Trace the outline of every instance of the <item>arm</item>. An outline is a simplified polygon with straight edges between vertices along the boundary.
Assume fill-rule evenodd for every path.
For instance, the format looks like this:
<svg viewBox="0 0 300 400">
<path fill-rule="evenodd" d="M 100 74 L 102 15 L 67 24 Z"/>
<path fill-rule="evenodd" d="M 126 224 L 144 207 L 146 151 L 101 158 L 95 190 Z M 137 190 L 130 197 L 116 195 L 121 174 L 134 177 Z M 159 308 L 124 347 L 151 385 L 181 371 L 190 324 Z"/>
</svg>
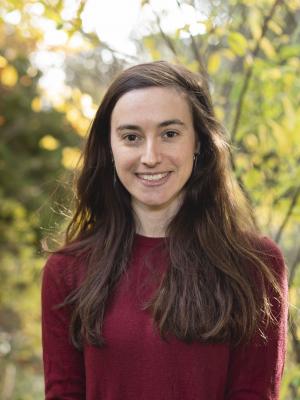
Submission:
<svg viewBox="0 0 300 400">
<path fill-rule="evenodd" d="M 71 309 L 66 307 L 55 309 L 56 305 L 61 303 L 70 291 L 67 287 L 63 274 L 67 266 L 68 258 L 60 255 L 55 255 L 50 257 L 45 266 L 42 284 L 42 333 L 43 355 L 45 382 L 45 396 L 46 400 L 58 399 L 63 400 L 85 399 L 85 378 L 83 354 L 79 351 L 70 343 L 69 336 L 69 328 Z"/>
<path fill-rule="evenodd" d="M 270 239 L 264 238 L 264 244 L 265 252 L 268 253 L 267 260 L 268 265 L 278 273 L 280 287 L 281 285 L 284 300 L 281 303 L 271 296 L 272 309 L 278 321 L 278 325 L 275 326 L 270 324 L 266 332 L 268 339 L 267 343 L 263 342 L 259 334 L 255 335 L 251 342 L 246 345 L 242 345 L 231 351 L 227 388 L 225 394 L 225 400 L 278 400 L 279 396 L 280 384 L 282 376 L 285 359 L 287 331 L 287 323 L 288 303 L 287 299 L 288 293 L 287 273 L 283 258 L 279 249 Z"/>
</svg>

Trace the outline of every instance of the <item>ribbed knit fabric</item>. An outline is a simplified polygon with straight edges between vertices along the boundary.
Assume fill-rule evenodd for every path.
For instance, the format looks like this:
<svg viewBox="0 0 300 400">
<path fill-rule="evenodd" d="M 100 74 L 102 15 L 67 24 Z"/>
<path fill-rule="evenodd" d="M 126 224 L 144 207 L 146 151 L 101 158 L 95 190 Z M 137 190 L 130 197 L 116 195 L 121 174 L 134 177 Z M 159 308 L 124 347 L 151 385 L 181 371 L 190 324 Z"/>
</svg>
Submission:
<svg viewBox="0 0 300 400">
<path fill-rule="evenodd" d="M 84 276 L 85 265 L 72 256 L 55 254 L 48 259 L 43 273 L 42 296 L 42 328 L 46 399 L 67 400 L 76 399 L 101 400 L 278 400 L 280 384 L 285 357 L 287 328 L 287 274 L 282 256 L 278 248 L 270 239 L 264 238 L 260 239 L 260 246 L 267 255 L 268 265 L 278 273 L 286 301 L 280 304 L 274 297 L 272 303 L 279 320 L 278 328 L 266 332 L 269 338 L 266 346 L 257 334 L 250 344 L 241 346 L 234 350 L 227 344 L 205 344 L 198 342 L 187 344 L 171 336 L 165 342 L 159 335 L 153 325 L 150 313 L 141 309 L 143 302 L 147 300 L 159 283 L 160 278 L 167 265 L 166 256 L 159 247 L 164 238 L 149 238 L 136 235 L 133 251 L 127 270 L 112 294 L 106 310 L 103 333 L 106 340 L 106 346 L 101 348 L 85 345 L 83 352 L 76 351 L 69 339 L 70 307 L 56 308 L 74 288 L 78 287 Z"/>
</svg>

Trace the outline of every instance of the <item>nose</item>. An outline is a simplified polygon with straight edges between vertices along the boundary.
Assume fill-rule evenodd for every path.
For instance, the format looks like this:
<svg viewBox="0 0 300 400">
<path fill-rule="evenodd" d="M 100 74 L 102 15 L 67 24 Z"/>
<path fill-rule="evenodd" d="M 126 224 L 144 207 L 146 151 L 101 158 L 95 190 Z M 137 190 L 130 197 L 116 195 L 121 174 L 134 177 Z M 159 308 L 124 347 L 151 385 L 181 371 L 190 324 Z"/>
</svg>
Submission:
<svg viewBox="0 0 300 400">
<path fill-rule="evenodd" d="M 150 167 L 154 167 L 155 166 L 161 162 L 161 149 L 159 143 L 153 140 L 146 143 L 143 149 L 143 152 L 141 156 L 141 163 Z"/>
</svg>

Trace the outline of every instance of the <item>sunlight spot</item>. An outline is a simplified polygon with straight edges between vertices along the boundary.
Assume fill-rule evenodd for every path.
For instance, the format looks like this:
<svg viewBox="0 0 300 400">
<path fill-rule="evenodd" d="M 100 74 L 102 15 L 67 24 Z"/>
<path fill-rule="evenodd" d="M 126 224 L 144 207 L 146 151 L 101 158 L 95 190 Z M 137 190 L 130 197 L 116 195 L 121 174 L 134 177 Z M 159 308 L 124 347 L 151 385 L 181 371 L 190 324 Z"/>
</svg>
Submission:
<svg viewBox="0 0 300 400">
<path fill-rule="evenodd" d="M 8 13 L 4 15 L 4 18 L 5 22 L 15 25 L 19 24 L 21 20 L 21 14 L 18 10 L 14 10 L 14 11 Z"/>
</svg>

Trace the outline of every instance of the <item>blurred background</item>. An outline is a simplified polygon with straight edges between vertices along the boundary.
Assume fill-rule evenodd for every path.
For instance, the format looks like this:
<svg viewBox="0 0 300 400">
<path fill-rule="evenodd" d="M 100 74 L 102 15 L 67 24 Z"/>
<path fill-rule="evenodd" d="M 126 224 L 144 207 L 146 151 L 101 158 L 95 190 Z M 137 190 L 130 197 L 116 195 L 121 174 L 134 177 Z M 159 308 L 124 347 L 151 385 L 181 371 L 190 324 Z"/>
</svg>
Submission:
<svg viewBox="0 0 300 400">
<path fill-rule="evenodd" d="M 163 59 L 184 64 L 193 71 L 208 71 L 213 99 L 217 115 L 225 126 L 233 146 L 233 164 L 236 175 L 255 209 L 256 220 L 262 231 L 278 243 L 284 254 L 289 268 L 290 314 L 288 354 L 281 392 L 281 400 L 300 399 L 300 267 L 300 5 L 299 0 L 101 0 L 1 0 L 0 9 L 0 287 L 0 399 L 5 400 L 43 399 L 43 383 L 40 334 L 40 289 L 41 271 L 45 261 L 40 244 L 42 237 L 55 236 L 68 217 L 72 194 L 70 188 L 79 154 L 91 121 L 107 86 L 114 76 L 124 68 L 139 62 Z"/>
</svg>

